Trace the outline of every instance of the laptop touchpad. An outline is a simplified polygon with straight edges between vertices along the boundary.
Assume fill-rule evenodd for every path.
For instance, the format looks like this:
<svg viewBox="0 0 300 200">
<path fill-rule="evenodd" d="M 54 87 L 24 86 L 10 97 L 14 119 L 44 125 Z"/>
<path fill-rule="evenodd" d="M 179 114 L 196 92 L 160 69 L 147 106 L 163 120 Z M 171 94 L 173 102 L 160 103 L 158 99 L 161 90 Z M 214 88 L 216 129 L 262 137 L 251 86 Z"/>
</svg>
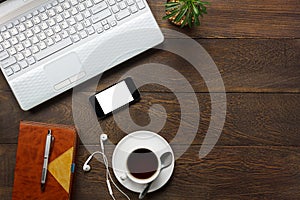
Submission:
<svg viewBox="0 0 300 200">
<path fill-rule="evenodd" d="M 72 53 L 66 55 L 44 66 L 44 69 L 49 81 L 53 85 L 56 90 L 58 90 L 84 77 L 85 73 L 81 63 L 77 55 L 77 54 L 72 52 Z"/>
</svg>

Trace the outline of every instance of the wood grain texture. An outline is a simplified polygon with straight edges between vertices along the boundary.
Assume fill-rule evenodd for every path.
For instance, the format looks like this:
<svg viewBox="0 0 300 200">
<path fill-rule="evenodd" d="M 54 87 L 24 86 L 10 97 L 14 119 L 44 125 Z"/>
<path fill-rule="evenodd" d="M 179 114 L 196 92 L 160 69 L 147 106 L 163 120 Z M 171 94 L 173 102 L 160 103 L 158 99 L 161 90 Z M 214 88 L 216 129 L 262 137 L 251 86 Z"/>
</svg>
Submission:
<svg viewBox="0 0 300 200">
<path fill-rule="evenodd" d="M 198 158 L 199 145 L 192 145 L 183 156 L 176 161 L 176 167 L 172 177 L 165 187 L 153 193 L 148 195 L 146 199 L 252 199 L 278 199 L 295 200 L 300 198 L 300 193 L 298 189 L 300 182 L 299 168 L 300 156 L 300 151 L 299 147 L 283 147 L 265 146 L 233 147 L 221 146 L 215 147 L 208 156 L 201 160 Z M 89 155 L 89 153 L 84 146 L 80 145 L 77 156 L 75 181 L 73 187 L 73 199 L 110 199 L 107 190 L 105 183 L 105 170 L 103 164 L 94 158 L 91 162 L 92 171 L 88 173 L 82 172 L 82 165 Z M 1 183 L 1 196 L 3 200 L 10 199 L 13 183 L 13 171 L 15 159 L 14 151 L 16 151 L 17 145 L 4 145 L 0 145 L 1 159 L 0 164 L 1 175 L 1 180 L 5 179 L 5 183 Z M 129 191 L 125 189 L 126 193 L 133 199 L 137 199 L 137 194 Z M 109 156 L 109 161 L 113 150 L 112 146 L 106 146 L 106 151 Z M 122 196 L 114 189 L 117 199 L 122 199 Z M 175 146 L 174 151 L 183 147 Z M 95 150 L 100 146 L 93 146 Z"/>
<path fill-rule="evenodd" d="M 222 134 L 217 145 L 237 146 L 246 145 L 276 145 L 299 146 L 300 140 L 298 136 L 300 128 L 300 94 L 261 94 L 243 93 L 239 94 L 231 93 L 227 95 L 227 111 L 226 120 Z M 51 123 L 74 124 L 73 120 L 71 98 L 70 94 L 61 96 L 51 101 L 51 106 L 48 104 L 38 107 L 31 112 L 21 112 L 16 103 L 9 100 L 13 98 L 9 92 L 2 92 L 0 95 L 1 102 L 0 107 L 1 112 L 0 116 L 2 120 L 0 122 L 1 131 L 0 138 L 0 143 L 17 143 L 18 125 L 20 120 L 28 120 L 48 122 Z M 143 126 L 147 125 L 150 121 L 148 114 L 149 107 L 157 103 L 164 107 L 168 115 L 167 121 L 160 132 L 169 142 L 173 139 L 177 132 L 180 121 L 180 106 L 174 94 L 170 93 L 142 93 L 142 100 L 137 104 L 130 106 L 130 112 L 131 116 L 136 124 Z M 201 119 L 197 134 L 192 144 L 201 144 L 208 128 L 211 115 L 211 102 L 208 94 L 197 94 L 197 98 L 199 102 Z M 94 113 L 87 100 L 88 96 L 84 96 L 79 102 L 75 101 L 73 103 L 80 112 L 78 114 L 79 118 L 85 119 L 87 123 L 83 123 L 79 129 L 82 129 L 81 135 L 88 138 L 97 137 L 97 135 L 91 135 L 93 124 L 88 123 L 95 116 L 88 113 Z M 112 141 L 116 143 L 125 135 L 115 122 L 112 116 L 100 122 L 103 131 L 109 133 Z M 192 110 L 189 116 L 183 121 L 183 125 L 188 129 L 191 124 Z M 123 119 L 127 124 L 126 130 L 130 132 L 137 130 L 131 125 L 129 119 Z M 162 115 L 161 111 L 154 109 L 153 112 L 159 120 Z M 194 133 L 185 133 L 187 137 L 193 137 Z M 185 104 L 190 104 L 188 98 L 182 102 Z M 180 139 L 176 142 L 180 144 L 185 142 Z M 125 111 L 121 111 L 119 115 L 123 113 Z M 17 113 L 12 115 L 11 113 Z"/>
<path fill-rule="evenodd" d="M 300 40 L 285 40 L 229 39 L 211 39 L 209 40 L 197 40 L 207 51 L 211 56 L 215 62 L 220 72 L 227 92 L 300 92 Z M 205 82 L 201 76 L 194 68 L 194 67 L 185 60 L 176 55 L 163 51 L 152 49 L 104 73 L 98 86 L 98 90 L 102 89 L 114 83 L 127 71 L 143 64 L 158 63 L 166 65 L 182 74 L 189 82 L 196 92 L 208 92 Z M 160 79 L 163 85 L 172 83 L 176 88 L 176 92 L 190 92 L 181 84 L 183 79 L 175 77 L 168 79 Z M 160 92 L 168 91 L 162 87 L 155 87 L 151 84 L 150 88 L 146 86 L 140 89 L 143 91 Z M 93 86 L 96 78 L 78 87 L 84 90 L 93 90 Z M 0 76 L 0 90 L 11 91 L 5 80 L 2 74 Z M 164 72 L 155 71 L 147 76 L 155 77 L 159 74 L 164 75 Z M 216 92 L 220 91 L 220 87 L 215 86 L 211 91 Z M 142 79 L 145 74 L 141 74 L 133 78 Z"/>
<path fill-rule="evenodd" d="M 164 1 L 150 0 L 148 2 L 159 24 L 163 28 L 170 28 L 184 33 L 193 38 L 300 38 L 300 12 L 299 14 L 300 5 L 298 0 L 287 0 L 289 1 L 275 0 L 262 1 L 258 0 L 246 0 L 242 1 L 236 0 L 229 0 L 225 1 L 221 0 L 208 0 L 211 4 L 208 8 L 208 15 L 205 15 L 202 21 L 202 26 L 196 27 L 191 30 L 187 28 L 183 29 L 183 30 L 171 24 L 167 21 L 161 19 L 164 15 Z"/>
</svg>

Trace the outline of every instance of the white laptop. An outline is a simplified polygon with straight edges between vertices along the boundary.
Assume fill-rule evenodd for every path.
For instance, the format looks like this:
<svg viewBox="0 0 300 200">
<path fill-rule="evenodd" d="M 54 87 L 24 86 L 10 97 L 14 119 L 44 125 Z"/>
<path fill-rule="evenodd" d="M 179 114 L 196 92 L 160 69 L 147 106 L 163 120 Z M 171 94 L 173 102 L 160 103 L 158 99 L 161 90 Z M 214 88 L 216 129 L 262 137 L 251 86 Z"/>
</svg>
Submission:
<svg viewBox="0 0 300 200">
<path fill-rule="evenodd" d="M 23 110 L 28 110 L 65 91 L 97 75 L 162 42 L 163 36 L 145 0 L 20 0 L 0 0 L 0 67 L 18 102 Z"/>
</svg>

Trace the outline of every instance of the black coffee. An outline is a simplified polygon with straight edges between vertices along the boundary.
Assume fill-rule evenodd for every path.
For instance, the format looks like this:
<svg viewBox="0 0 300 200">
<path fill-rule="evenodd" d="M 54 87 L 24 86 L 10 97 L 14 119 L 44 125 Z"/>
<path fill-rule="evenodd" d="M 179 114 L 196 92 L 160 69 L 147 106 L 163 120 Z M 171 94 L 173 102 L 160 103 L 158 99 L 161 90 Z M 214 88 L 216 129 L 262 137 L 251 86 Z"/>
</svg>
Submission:
<svg viewBox="0 0 300 200">
<path fill-rule="evenodd" d="M 142 179 L 146 179 L 151 177 L 157 171 L 158 165 L 158 160 L 156 156 L 151 150 L 143 148 L 133 151 L 129 156 L 127 162 L 127 166 L 129 170 L 129 171 L 135 178 Z"/>
</svg>

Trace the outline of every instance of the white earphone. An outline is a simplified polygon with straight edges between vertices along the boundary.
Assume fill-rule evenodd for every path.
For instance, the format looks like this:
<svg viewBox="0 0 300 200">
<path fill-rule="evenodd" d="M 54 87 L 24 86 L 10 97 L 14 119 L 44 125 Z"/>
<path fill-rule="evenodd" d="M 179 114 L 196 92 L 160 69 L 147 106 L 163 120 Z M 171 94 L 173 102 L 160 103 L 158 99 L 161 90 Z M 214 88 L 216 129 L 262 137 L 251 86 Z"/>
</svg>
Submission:
<svg viewBox="0 0 300 200">
<path fill-rule="evenodd" d="M 94 155 L 99 154 L 101 154 L 103 159 L 104 164 L 106 168 L 106 182 L 110 196 L 115 200 L 115 197 L 114 197 L 112 188 L 110 182 L 111 181 L 116 188 L 129 200 L 131 199 L 115 184 L 111 176 L 109 169 L 107 157 L 106 157 L 104 149 L 104 143 L 108 138 L 109 137 L 105 134 L 101 134 L 100 137 L 100 141 L 101 151 L 97 151 L 92 153 L 85 162 L 83 166 L 83 171 L 88 172 L 91 170 L 91 167 L 88 163 L 90 162 Z"/>
</svg>

